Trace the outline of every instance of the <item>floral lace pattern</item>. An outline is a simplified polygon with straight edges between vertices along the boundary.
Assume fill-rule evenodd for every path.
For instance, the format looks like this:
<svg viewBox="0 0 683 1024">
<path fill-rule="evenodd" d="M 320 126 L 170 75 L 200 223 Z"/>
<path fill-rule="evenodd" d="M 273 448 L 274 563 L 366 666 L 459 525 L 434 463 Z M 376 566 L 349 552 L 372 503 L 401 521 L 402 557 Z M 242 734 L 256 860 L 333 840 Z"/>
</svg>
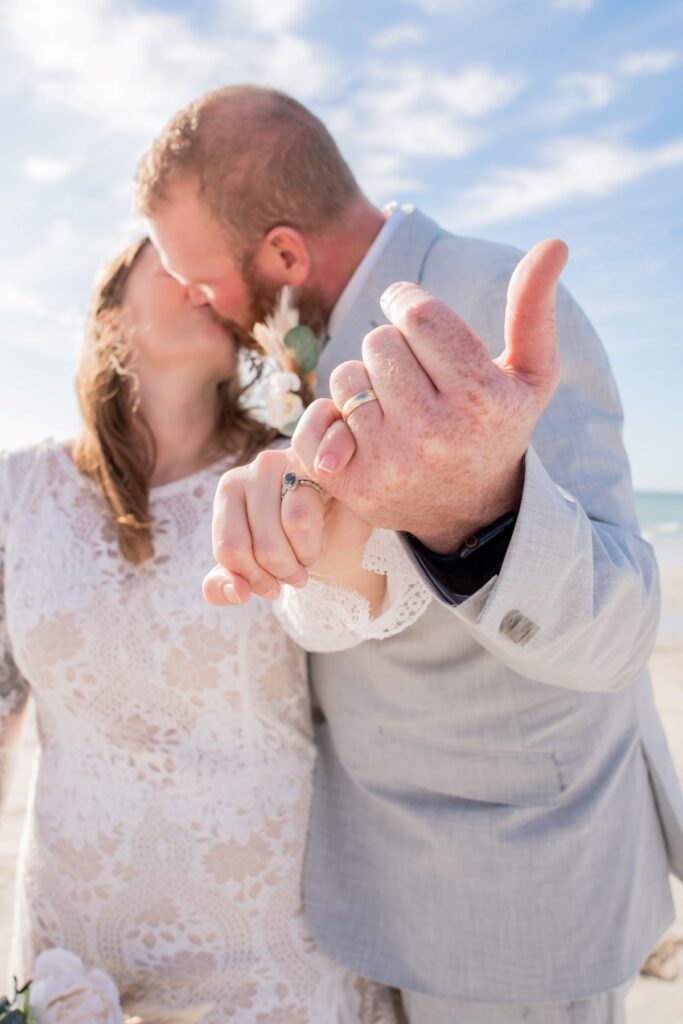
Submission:
<svg viewBox="0 0 683 1024">
<path fill-rule="evenodd" d="M 155 556 L 138 568 L 122 559 L 101 495 L 57 444 L 0 457 L 0 734 L 6 751 L 30 688 L 36 703 L 41 750 L 18 873 L 18 911 L 10 972 L 25 980 L 41 950 L 59 945 L 108 972 L 125 995 L 178 1007 L 213 1002 L 204 1024 L 386 1024 L 395 1021 L 389 991 L 336 967 L 317 947 L 302 917 L 301 878 L 314 758 L 303 654 L 282 629 L 270 604 L 257 598 L 242 607 L 215 610 L 203 601 L 200 582 L 211 563 L 210 523 L 218 466 L 152 491 L 151 506 L 155 524 Z"/>
<path fill-rule="evenodd" d="M 302 590 L 285 585 L 276 604 L 276 614 L 289 635 L 304 649 L 313 652 L 328 652 L 349 649 L 367 640 L 381 639 L 403 631 L 424 613 L 432 599 L 432 593 L 424 582 L 393 531 L 375 529 L 368 542 L 363 559 L 364 568 L 387 576 L 386 596 L 378 615 L 372 619 L 369 603 L 362 595 L 354 591 L 311 576 L 308 585 Z"/>
</svg>

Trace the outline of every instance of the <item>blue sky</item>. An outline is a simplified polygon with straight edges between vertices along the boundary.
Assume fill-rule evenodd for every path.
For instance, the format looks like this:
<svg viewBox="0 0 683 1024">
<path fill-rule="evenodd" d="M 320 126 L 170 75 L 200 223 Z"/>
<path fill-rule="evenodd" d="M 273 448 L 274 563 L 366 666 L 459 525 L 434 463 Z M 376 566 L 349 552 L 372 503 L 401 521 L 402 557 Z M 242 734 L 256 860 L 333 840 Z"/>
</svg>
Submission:
<svg viewBox="0 0 683 1024">
<path fill-rule="evenodd" d="M 130 177 L 148 141 L 174 111 L 205 90 L 230 81 L 253 81 L 282 87 L 308 104 L 328 123 L 369 196 L 380 205 L 391 199 L 411 201 L 456 233 L 479 235 L 527 248 L 540 238 L 555 234 L 567 240 L 572 255 L 564 279 L 592 318 L 610 355 L 626 410 L 626 436 L 637 488 L 683 491 L 683 287 L 683 3 L 606 0 L 397 0 L 227 0 L 148 2 L 140 0 L 0 0 L 3 234 L 0 261 L 0 448 L 73 434 L 78 423 L 72 383 L 91 283 L 99 266 L 139 229 L 131 211 Z"/>
</svg>

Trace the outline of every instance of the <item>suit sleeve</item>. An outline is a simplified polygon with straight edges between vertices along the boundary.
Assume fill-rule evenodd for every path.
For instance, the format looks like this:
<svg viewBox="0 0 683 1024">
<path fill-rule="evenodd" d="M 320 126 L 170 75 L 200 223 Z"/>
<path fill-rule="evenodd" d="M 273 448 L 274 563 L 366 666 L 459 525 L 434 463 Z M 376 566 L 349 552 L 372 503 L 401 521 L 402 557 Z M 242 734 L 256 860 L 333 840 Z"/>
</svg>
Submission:
<svg viewBox="0 0 683 1024">
<path fill-rule="evenodd" d="M 9 458 L 0 452 L 0 807 L 6 795 L 11 768 L 26 707 L 29 693 L 28 684 L 22 676 L 13 658 L 6 623 L 5 588 L 5 556 L 7 537 L 9 529 L 9 512 L 11 504 L 9 474 Z"/>
<path fill-rule="evenodd" d="M 658 574 L 653 550 L 640 536 L 635 511 L 629 466 L 622 442 L 622 409 L 607 357 L 591 324 L 567 292 L 561 288 L 557 297 L 562 359 L 562 383 L 538 424 L 525 461 L 525 484 L 519 516 L 500 573 L 473 595 L 458 603 L 446 600 L 431 580 L 434 595 L 446 605 L 479 643 L 504 665 L 527 677 L 553 685 L 584 691 L 612 691 L 629 684 L 644 666 L 654 644 L 659 616 Z M 488 288 L 472 323 L 494 352 L 501 350 L 507 273 Z"/>
</svg>

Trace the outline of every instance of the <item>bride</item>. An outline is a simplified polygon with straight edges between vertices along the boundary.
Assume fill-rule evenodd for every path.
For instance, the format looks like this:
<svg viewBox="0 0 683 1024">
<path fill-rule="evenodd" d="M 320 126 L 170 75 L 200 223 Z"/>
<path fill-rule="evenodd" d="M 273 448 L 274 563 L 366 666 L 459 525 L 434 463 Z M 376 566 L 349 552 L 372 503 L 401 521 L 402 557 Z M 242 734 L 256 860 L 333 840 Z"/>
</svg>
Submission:
<svg viewBox="0 0 683 1024">
<path fill-rule="evenodd" d="M 301 875 L 315 758 L 303 653 L 279 622 L 287 616 L 261 597 L 231 609 L 213 609 L 202 600 L 201 581 L 212 561 L 209 531 L 217 476 L 268 443 L 269 435 L 236 403 L 238 343 L 205 305 L 197 305 L 188 290 L 165 273 L 151 244 L 144 239 L 114 261 L 96 287 L 78 379 L 83 424 L 80 437 L 65 447 L 52 442 L 0 457 L 0 769 L 6 773 L 29 693 L 36 705 L 41 750 L 20 855 L 11 973 L 26 982 L 38 953 L 53 946 L 73 950 L 88 965 L 105 969 L 125 994 L 173 1007 L 213 1004 L 205 1023 L 311 1024 L 394 1021 L 389 991 L 338 968 L 315 944 L 302 917 Z M 314 637 L 317 617 L 330 629 L 330 608 L 355 589 L 366 613 L 352 616 L 357 641 L 379 629 L 398 631 L 419 613 L 396 614 L 406 591 L 393 582 L 386 596 L 386 575 L 362 568 L 367 529 L 355 525 L 351 547 L 333 567 L 315 566 L 343 587 L 318 585 L 296 612 Z M 333 525 L 325 549 L 349 547 L 341 527 Z"/>
</svg>

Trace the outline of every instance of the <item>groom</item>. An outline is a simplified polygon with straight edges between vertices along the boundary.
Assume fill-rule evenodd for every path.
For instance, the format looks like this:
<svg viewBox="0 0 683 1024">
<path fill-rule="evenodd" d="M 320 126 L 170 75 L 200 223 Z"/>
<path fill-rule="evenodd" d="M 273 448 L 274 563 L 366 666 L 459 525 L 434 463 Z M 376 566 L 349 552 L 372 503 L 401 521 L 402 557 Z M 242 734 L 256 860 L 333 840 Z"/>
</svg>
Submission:
<svg viewBox="0 0 683 1024">
<path fill-rule="evenodd" d="M 247 334 L 285 283 L 297 287 L 302 321 L 329 334 L 318 368 L 319 396 L 297 430 L 294 447 L 324 488 L 376 524 L 404 532 L 407 551 L 434 590 L 435 600 L 420 620 L 402 634 L 345 652 L 310 657 L 319 753 L 305 877 L 305 912 L 321 947 L 352 970 L 400 988 L 411 1024 L 514 1022 L 610 1024 L 623 1020 L 624 989 L 673 917 L 667 871 L 683 874 L 683 803 L 644 668 L 656 631 L 659 592 L 652 550 L 639 537 L 621 431 L 621 409 L 605 354 L 589 322 L 564 290 L 558 296 L 559 362 L 553 292 L 566 255 L 561 243 L 543 243 L 524 260 L 505 295 L 519 254 L 504 247 L 452 236 L 410 207 L 382 213 L 366 200 L 323 125 L 295 101 L 271 90 L 232 86 L 202 98 L 175 117 L 151 147 L 138 173 L 138 201 L 166 267 L 189 286 L 191 301 L 210 304 L 239 332 Z M 276 540 L 256 560 L 249 539 L 227 540 L 243 511 L 229 473 L 218 488 L 217 560 L 266 597 L 306 576 L 302 567 L 286 567 Z M 377 395 L 341 420 L 344 403 L 370 388 Z"/>
</svg>

